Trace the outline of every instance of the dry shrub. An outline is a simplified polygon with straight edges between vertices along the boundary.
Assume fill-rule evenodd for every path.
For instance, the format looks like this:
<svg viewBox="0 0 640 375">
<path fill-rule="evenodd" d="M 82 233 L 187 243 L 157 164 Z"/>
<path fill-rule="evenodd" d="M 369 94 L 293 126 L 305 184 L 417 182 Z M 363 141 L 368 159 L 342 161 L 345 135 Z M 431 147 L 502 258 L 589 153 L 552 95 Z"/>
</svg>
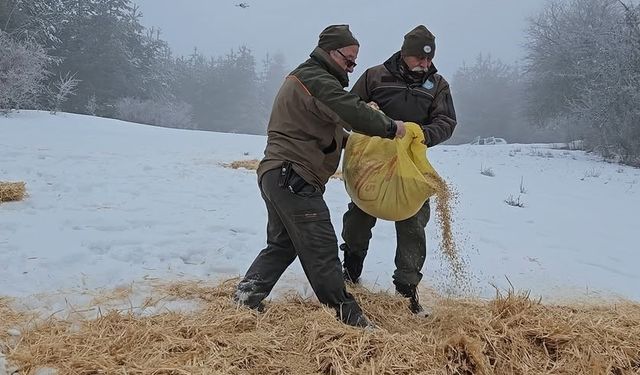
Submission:
<svg viewBox="0 0 640 375">
<path fill-rule="evenodd" d="M 0 181 L 0 203 L 4 202 L 15 201 L 19 201 L 23 199 L 26 193 L 25 182 L 6 182 Z"/>
<path fill-rule="evenodd" d="M 257 170 L 260 160 L 254 159 L 248 160 L 241 160 L 233 161 L 230 163 L 224 163 L 221 165 L 227 168 L 238 169 L 243 168 L 249 170 Z M 342 172 L 338 170 L 330 178 L 342 179 Z"/>
<path fill-rule="evenodd" d="M 35 322 L 23 315 L 21 339 L 6 352 L 8 359 L 20 368 L 20 374 L 30 374 L 42 367 L 56 368 L 63 374 L 422 374 L 637 374 L 640 370 L 640 305 L 626 302 L 604 306 L 549 306 L 512 292 L 498 296 L 492 301 L 422 298 L 434 307 L 434 315 L 427 319 L 415 317 L 408 310 L 405 299 L 382 293 L 373 293 L 360 287 L 351 290 L 379 329 L 370 332 L 345 326 L 335 319 L 332 312 L 315 302 L 289 295 L 268 304 L 266 311 L 260 314 L 233 305 L 231 298 L 236 279 L 214 287 L 184 283 L 158 287 L 154 299 L 196 301 L 202 307 L 195 311 L 148 314 L 111 310 L 91 319 L 49 317 Z M 0 310 L 3 316 L 21 317 L 18 313 Z"/>
</svg>

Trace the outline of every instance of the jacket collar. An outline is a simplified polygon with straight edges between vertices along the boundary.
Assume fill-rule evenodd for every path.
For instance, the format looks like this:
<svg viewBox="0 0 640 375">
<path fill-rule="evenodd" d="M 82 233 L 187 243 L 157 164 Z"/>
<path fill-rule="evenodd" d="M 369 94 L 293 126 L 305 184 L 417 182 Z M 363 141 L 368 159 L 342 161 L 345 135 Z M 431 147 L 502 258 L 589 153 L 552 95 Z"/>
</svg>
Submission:
<svg viewBox="0 0 640 375">
<path fill-rule="evenodd" d="M 401 57 L 401 53 L 402 52 L 398 51 L 387 60 L 384 64 L 385 68 L 394 76 L 409 84 L 414 83 L 421 85 L 424 84 L 427 79 L 437 72 L 437 70 L 434 64 L 431 65 L 429 69 L 422 77 L 414 75 L 410 75 L 408 71 L 408 67 L 404 61 Z"/>
<path fill-rule="evenodd" d="M 312 60 L 321 66 L 336 78 L 337 78 L 343 87 L 347 87 L 349 85 L 349 81 L 347 72 L 340 68 L 340 66 L 330 57 L 328 53 L 321 48 L 317 47 L 310 53 L 311 60 Z"/>
</svg>

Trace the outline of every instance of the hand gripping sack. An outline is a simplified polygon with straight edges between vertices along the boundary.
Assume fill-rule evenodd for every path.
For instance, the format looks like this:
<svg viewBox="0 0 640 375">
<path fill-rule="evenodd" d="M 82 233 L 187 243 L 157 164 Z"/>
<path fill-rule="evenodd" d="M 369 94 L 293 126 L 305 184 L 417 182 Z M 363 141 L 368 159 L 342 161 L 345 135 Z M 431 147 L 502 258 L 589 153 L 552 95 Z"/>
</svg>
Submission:
<svg viewBox="0 0 640 375">
<path fill-rule="evenodd" d="M 416 123 L 405 123 L 407 132 L 403 138 L 393 140 L 353 133 L 349 136 L 345 150 L 343 162 L 343 176 L 347 192 L 355 204 L 365 212 L 378 218 L 393 221 L 400 221 L 414 216 L 429 197 L 436 193 L 439 177 L 426 156 L 427 147 L 424 143 L 424 135 L 421 128 Z"/>
</svg>

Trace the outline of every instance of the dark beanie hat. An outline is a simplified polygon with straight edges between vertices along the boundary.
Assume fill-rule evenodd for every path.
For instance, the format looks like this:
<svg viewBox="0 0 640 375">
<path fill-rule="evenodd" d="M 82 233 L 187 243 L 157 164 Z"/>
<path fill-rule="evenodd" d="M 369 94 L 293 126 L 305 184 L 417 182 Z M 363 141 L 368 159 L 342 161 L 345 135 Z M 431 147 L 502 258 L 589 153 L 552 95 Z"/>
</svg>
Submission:
<svg viewBox="0 0 640 375">
<path fill-rule="evenodd" d="M 319 38 L 318 46 L 327 52 L 352 45 L 360 45 L 349 29 L 349 25 L 332 25 L 327 27 L 320 33 Z"/>
<path fill-rule="evenodd" d="M 420 25 L 415 28 L 405 35 L 403 44 L 401 50 L 402 56 L 413 56 L 421 58 L 428 57 L 434 58 L 435 52 L 435 37 L 424 25 Z"/>
</svg>

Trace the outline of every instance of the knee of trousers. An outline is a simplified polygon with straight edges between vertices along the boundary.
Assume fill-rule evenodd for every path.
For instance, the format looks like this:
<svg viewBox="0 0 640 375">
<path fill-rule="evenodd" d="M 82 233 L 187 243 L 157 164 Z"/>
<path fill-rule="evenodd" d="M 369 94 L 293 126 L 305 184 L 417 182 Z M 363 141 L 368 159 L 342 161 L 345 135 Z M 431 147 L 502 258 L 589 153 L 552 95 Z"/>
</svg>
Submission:
<svg viewBox="0 0 640 375">
<path fill-rule="evenodd" d="M 372 231 L 373 225 L 364 225 L 357 223 L 359 224 L 348 225 L 350 226 L 344 226 L 342 232 L 342 237 L 345 242 L 348 246 L 350 250 L 358 252 L 367 250 L 369 246 L 369 243 L 372 237 Z"/>
</svg>

